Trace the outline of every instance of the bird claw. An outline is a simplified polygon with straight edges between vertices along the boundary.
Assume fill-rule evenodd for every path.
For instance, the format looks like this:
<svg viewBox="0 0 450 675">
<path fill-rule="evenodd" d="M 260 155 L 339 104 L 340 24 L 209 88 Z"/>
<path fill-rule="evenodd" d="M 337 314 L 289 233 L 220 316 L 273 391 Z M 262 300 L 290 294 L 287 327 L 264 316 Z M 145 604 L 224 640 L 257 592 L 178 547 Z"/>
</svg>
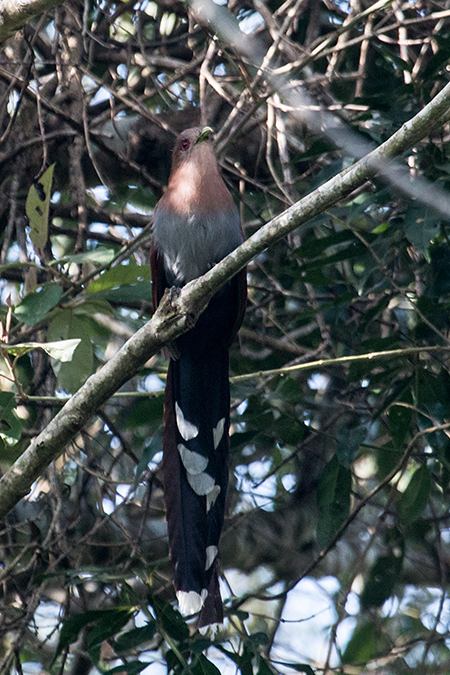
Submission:
<svg viewBox="0 0 450 675">
<path fill-rule="evenodd" d="M 192 329 L 195 326 L 196 322 L 196 317 L 193 315 L 189 313 L 186 316 L 186 324 L 188 328 L 188 330 Z"/>
<path fill-rule="evenodd" d="M 170 288 L 169 295 L 169 299 L 171 304 L 179 297 L 181 290 L 179 287 L 173 286 Z"/>
<path fill-rule="evenodd" d="M 168 292 L 169 303 L 173 306 L 174 302 L 179 298 L 181 292 L 181 288 L 176 286 L 172 286 Z M 194 327 L 196 321 L 196 317 L 189 313 L 186 316 L 186 323 L 188 330 Z"/>
</svg>

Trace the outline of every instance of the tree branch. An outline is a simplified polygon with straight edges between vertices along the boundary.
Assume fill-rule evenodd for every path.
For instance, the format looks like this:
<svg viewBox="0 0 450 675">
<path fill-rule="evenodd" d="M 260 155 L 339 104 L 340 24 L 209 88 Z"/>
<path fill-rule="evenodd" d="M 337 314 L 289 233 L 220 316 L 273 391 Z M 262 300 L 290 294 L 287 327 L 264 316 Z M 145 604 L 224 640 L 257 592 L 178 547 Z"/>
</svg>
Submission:
<svg viewBox="0 0 450 675">
<path fill-rule="evenodd" d="M 58 456 L 65 446 L 82 428 L 101 405 L 130 378 L 134 376 L 152 354 L 186 330 L 198 316 L 218 289 L 252 259 L 274 243 L 345 197 L 378 172 L 389 174 L 401 169 L 401 164 L 396 168 L 390 160 L 404 152 L 446 121 L 450 107 L 450 83 L 429 104 L 382 145 L 308 195 L 268 223 L 200 279 L 192 281 L 182 289 L 177 297 L 169 299 L 168 293 L 150 322 L 141 328 L 101 370 L 91 376 L 31 444 L 0 480 L 0 518 L 4 517 L 13 506 L 26 494 L 44 469 Z"/>
<path fill-rule="evenodd" d="M 0 0 L 0 44 L 2 44 L 24 26 L 30 18 L 42 12 L 51 7 L 61 4 L 62 0 Z"/>
</svg>

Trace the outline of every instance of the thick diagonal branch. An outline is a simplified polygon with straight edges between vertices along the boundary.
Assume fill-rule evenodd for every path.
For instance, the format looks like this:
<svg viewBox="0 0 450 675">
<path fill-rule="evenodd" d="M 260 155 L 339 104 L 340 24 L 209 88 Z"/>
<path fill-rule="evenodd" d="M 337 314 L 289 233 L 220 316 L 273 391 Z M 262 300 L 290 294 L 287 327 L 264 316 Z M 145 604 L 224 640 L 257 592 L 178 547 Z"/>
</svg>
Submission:
<svg viewBox="0 0 450 675">
<path fill-rule="evenodd" d="M 35 439 L 0 481 L 0 518 L 4 517 L 8 512 L 30 489 L 33 483 L 69 442 L 118 388 L 137 373 L 149 357 L 188 328 L 200 313 L 217 290 L 252 259 L 281 238 L 338 202 L 380 171 L 385 177 L 402 171 L 402 167 L 393 163 L 392 159 L 404 152 L 447 121 L 450 107 L 450 83 L 429 104 L 382 145 L 308 195 L 268 223 L 205 275 L 185 286 L 176 298 L 163 301 L 153 318 L 132 337 L 113 358 L 88 380 Z M 442 201 L 449 199 L 442 192 Z"/>
</svg>

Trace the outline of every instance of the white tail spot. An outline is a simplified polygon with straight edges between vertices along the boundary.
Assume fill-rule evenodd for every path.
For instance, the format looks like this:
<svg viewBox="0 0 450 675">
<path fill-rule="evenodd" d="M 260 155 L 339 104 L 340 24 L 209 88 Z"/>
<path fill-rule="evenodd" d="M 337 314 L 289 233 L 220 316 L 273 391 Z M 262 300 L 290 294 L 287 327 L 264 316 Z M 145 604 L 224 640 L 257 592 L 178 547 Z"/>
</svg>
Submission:
<svg viewBox="0 0 450 675">
<path fill-rule="evenodd" d="M 208 513 L 211 508 L 214 504 L 221 490 L 220 486 L 216 485 L 214 485 L 213 489 L 206 496 L 206 512 Z"/>
<path fill-rule="evenodd" d="M 218 629 L 223 628 L 223 624 L 215 623 L 214 623 L 199 628 L 199 630 L 200 634 L 204 636 L 207 635 L 212 640 L 214 640 L 216 634 L 218 630 Z"/>
<path fill-rule="evenodd" d="M 186 614 L 188 615 L 193 614 L 199 612 L 202 608 L 208 593 L 207 589 L 202 589 L 201 594 L 194 591 L 177 591 L 177 597 L 179 608 L 182 614 Z"/>
<path fill-rule="evenodd" d="M 215 486 L 214 480 L 208 473 L 203 472 L 193 475 L 187 472 L 187 478 L 190 485 L 196 494 L 200 496 L 207 495 L 213 490 Z"/>
<path fill-rule="evenodd" d="M 213 563 L 218 553 L 218 547 L 214 545 L 211 545 L 206 548 L 206 563 L 205 570 L 209 569 Z"/>
<path fill-rule="evenodd" d="M 175 407 L 177 426 L 181 436 L 185 441 L 189 441 L 197 436 L 199 431 L 196 425 L 186 420 L 186 419 L 180 407 L 176 401 L 175 403 Z"/>
<path fill-rule="evenodd" d="M 223 436 L 225 422 L 225 418 L 221 418 L 223 419 L 220 419 L 216 426 L 213 430 L 213 435 L 214 449 L 218 449 L 217 448 Z"/>
<path fill-rule="evenodd" d="M 182 462 L 185 468 L 188 473 L 194 475 L 199 474 L 204 471 L 207 465 L 209 460 L 205 457 L 194 451 L 191 451 L 182 444 L 178 444 L 178 450 L 180 454 Z"/>
</svg>

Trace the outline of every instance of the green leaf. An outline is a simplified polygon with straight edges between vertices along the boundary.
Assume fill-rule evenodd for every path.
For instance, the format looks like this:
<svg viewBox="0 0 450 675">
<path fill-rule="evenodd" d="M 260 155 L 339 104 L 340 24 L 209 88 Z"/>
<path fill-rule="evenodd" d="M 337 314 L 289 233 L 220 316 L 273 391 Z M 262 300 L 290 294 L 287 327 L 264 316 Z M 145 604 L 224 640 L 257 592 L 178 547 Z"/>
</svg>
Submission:
<svg viewBox="0 0 450 675">
<path fill-rule="evenodd" d="M 236 616 L 237 619 L 242 622 L 247 621 L 250 615 L 250 613 L 249 612 L 241 609 L 237 609 L 233 610 L 232 615 Z"/>
<path fill-rule="evenodd" d="M 447 34 L 441 38 L 439 34 L 436 34 L 436 40 L 439 47 L 435 52 L 433 49 L 433 54 L 427 61 L 421 73 L 421 82 L 429 82 L 437 78 L 438 71 L 439 71 L 446 66 L 450 57 L 450 42 Z"/>
<path fill-rule="evenodd" d="M 117 608 L 104 610 L 101 616 L 98 617 L 89 633 L 87 641 L 87 646 L 90 651 L 104 641 L 116 635 L 128 622 L 133 615 L 134 609 L 128 608 L 122 608 Z"/>
<path fill-rule="evenodd" d="M 14 313 L 18 320 L 21 321 L 27 325 L 32 326 L 43 320 L 46 316 L 59 302 L 63 292 L 61 287 L 58 284 L 51 282 L 42 285 L 37 291 L 27 294 L 19 304 L 15 308 Z"/>
<path fill-rule="evenodd" d="M 257 653 L 260 645 L 266 645 L 270 642 L 267 634 L 262 631 L 259 631 L 252 634 L 248 637 L 247 643 L 253 647 Z"/>
<path fill-rule="evenodd" d="M 111 248 L 107 248 L 103 246 L 100 246 L 91 250 L 76 254 L 65 256 L 54 262 L 53 264 L 72 263 L 78 264 L 89 263 L 100 265 L 100 266 L 107 265 L 113 261 L 116 255 L 115 251 Z"/>
<path fill-rule="evenodd" d="M 151 282 L 151 267 L 147 265 L 140 266 L 139 265 L 119 265 L 111 269 L 107 270 L 101 275 L 99 279 L 92 281 L 88 287 L 87 292 L 89 294 L 95 293 L 122 286 L 142 282 Z"/>
<path fill-rule="evenodd" d="M 259 659 L 258 667 L 257 671 L 257 675 L 273 675 L 273 671 L 270 668 L 267 662 L 264 658 L 260 656 Z"/>
<path fill-rule="evenodd" d="M 406 61 L 401 58 L 393 51 L 378 41 L 377 45 L 377 49 L 382 53 L 383 57 L 387 60 L 389 64 L 394 64 L 399 68 L 407 72 L 411 72 L 411 67 Z"/>
<path fill-rule="evenodd" d="M 386 445 L 380 447 L 376 450 L 377 472 L 380 480 L 386 477 L 398 463 L 403 453 L 389 441 Z"/>
<path fill-rule="evenodd" d="M 350 470 L 341 465 L 336 455 L 334 455 L 331 461 L 326 465 L 319 483 L 317 494 L 317 500 L 319 512 L 319 521 L 317 527 L 317 538 L 320 548 L 325 548 L 348 517 L 350 508 L 350 496 L 352 481 Z"/>
<path fill-rule="evenodd" d="M 158 392 L 160 393 L 155 392 L 148 397 L 140 398 L 136 400 L 132 408 L 126 411 L 127 419 L 127 427 L 133 429 L 150 423 L 159 429 L 163 413 L 163 401 L 164 387 Z"/>
<path fill-rule="evenodd" d="M 195 675 L 220 675 L 221 671 L 208 659 L 202 654 L 198 658 L 196 662 L 191 668 L 191 672 Z"/>
<path fill-rule="evenodd" d="M 390 408 L 388 417 L 389 421 L 389 427 L 392 439 L 395 446 L 400 449 L 403 445 L 410 428 L 412 417 L 412 408 L 394 404 Z M 404 397 L 402 402 L 412 404 L 412 396 L 410 390 L 407 396 Z"/>
<path fill-rule="evenodd" d="M 30 351 L 38 348 L 42 349 L 54 359 L 63 362 L 67 362 L 72 360 L 74 351 L 80 342 L 80 339 L 69 339 L 52 342 L 44 343 L 31 342 L 27 343 L 20 343 L 13 345 L 3 345 L 2 347 L 5 351 L 14 356 L 22 356 Z"/>
<path fill-rule="evenodd" d="M 112 315 L 112 310 L 111 306 L 105 299 L 97 297 L 93 297 L 78 304 L 73 307 L 73 312 L 76 314 L 84 314 L 90 316 L 97 313 L 108 315 Z"/>
<path fill-rule="evenodd" d="M 356 664 L 361 666 L 367 663 L 376 653 L 377 638 L 374 623 L 366 623 L 356 628 L 342 656 L 342 660 L 343 664 Z"/>
<path fill-rule="evenodd" d="M 398 507 L 399 516 L 402 524 L 406 526 L 411 524 L 419 518 L 427 505 L 431 488 L 431 478 L 427 467 L 423 465 L 415 471 L 409 483 L 400 500 Z"/>
<path fill-rule="evenodd" d="M 137 675 L 148 666 L 153 664 L 150 662 L 146 662 L 135 661 L 123 664 L 106 671 L 103 671 L 103 675 Z"/>
<path fill-rule="evenodd" d="M 0 438 L 8 445 L 13 445 L 21 438 L 22 426 L 22 422 L 15 412 L 16 402 L 14 394 L 11 392 L 0 391 Z"/>
<path fill-rule="evenodd" d="M 161 432 L 154 434 L 145 445 L 140 459 L 135 471 L 135 475 L 134 486 L 136 489 L 143 472 L 147 469 L 149 463 L 152 459 L 156 453 L 162 450 L 162 441 Z"/>
<path fill-rule="evenodd" d="M 417 406 L 424 409 L 425 412 L 440 421 L 446 418 L 450 412 L 450 378 L 448 373 L 443 370 L 437 375 L 423 368 L 417 372 L 415 384 L 417 400 Z"/>
<path fill-rule="evenodd" d="M 222 645 L 218 644 L 217 647 L 220 651 L 224 654 L 232 661 L 237 665 L 239 665 L 240 659 L 241 658 L 239 654 L 238 654 L 233 651 L 225 649 Z"/>
<path fill-rule="evenodd" d="M 157 619 L 170 637 L 180 641 L 185 640 L 189 637 L 189 629 L 187 624 L 179 612 L 170 604 L 157 597 L 154 597 L 149 600 L 155 611 Z"/>
<path fill-rule="evenodd" d="M 283 406 L 283 402 L 293 402 L 296 406 L 302 399 L 303 391 L 296 379 L 287 375 L 283 375 L 280 380 L 277 386 L 276 391 L 280 397 L 281 401 L 281 409 Z"/>
<path fill-rule="evenodd" d="M 253 675 L 253 671 L 252 660 L 253 656 L 252 651 L 248 649 L 247 644 L 244 644 L 244 648 L 242 654 L 239 658 L 239 667 L 242 675 Z"/>
<path fill-rule="evenodd" d="M 89 334 L 89 319 L 83 316 L 79 316 L 69 309 L 57 312 L 50 323 L 48 332 L 48 336 L 59 339 L 78 339 L 78 344 L 76 347 L 71 360 L 63 363 L 57 362 L 53 364 L 53 368 L 58 378 L 59 387 L 70 393 L 77 391 L 80 387 L 92 373 L 94 360 L 93 346 Z"/>
<path fill-rule="evenodd" d="M 308 258 L 316 258 L 324 252 L 329 247 L 345 244 L 351 244 L 355 242 L 356 238 L 352 231 L 348 229 L 321 238 L 314 237 L 307 241 L 299 247 L 295 249 L 294 253 L 297 257 Z"/>
<path fill-rule="evenodd" d="M 381 234 L 387 231 L 389 227 L 389 223 L 387 222 L 382 222 L 381 224 L 376 227 L 372 230 L 372 234 Z"/>
<path fill-rule="evenodd" d="M 370 574 L 360 598 L 361 606 L 365 609 L 373 607 L 379 607 L 391 596 L 402 566 L 403 556 L 401 552 L 397 555 L 393 552 L 388 555 L 379 557 L 371 569 Z"/>
<path fill-rule="evenodd" d="M 103 615 L 104 610 L 89 610 L 83 613 L 74 614 L 64 621 L 60 633 L 56 656 L 64 649 L 77 640 L 80 632 L 82 630 L 88 625 L 94 622 Z"/>
<path fill-rule="evenodd" d="M 360 259 L 364 256 L 365 250 L 364 245 L 357 242 L 352 242 L 351 246 L 330 255 L 319 257 L 309 262 L 305 263 L 301 266 L 301 271 L 306 274 L 312 270 L 321 269 L 326 266 L 333 265 L 338 262 L 350 260 L 355 258 Z"/>
<path fill-rule="evenodd" d="M 110 302 L 118 304 L 137 303 L 147 302 L 150 304 L 152 300 L 152 283 L 143 281 L 135 284 L 130 284 L 117 288 L 113 288 L 98 292 L 98 296 Z"/>
<path fill-rule="evenodd" d="M 144 626 L 132 629 L 120 635 L 113 644 L 114 649 L 116 652 L 127 651 L 150 641 L 154 637 L 156 630 L 156 621 L 150 621 Z"/>
<path fill-rule="evenodd" d="M 448 295 L 450 291 L 450 251 L 446 241 L 445 245 L 435 245 L 430 248 L 430 262 L 428 272 L 427 287 L 425 293 L 425 297 L 422 296 L 425 304 L 421 309 L 427 317 L 432 318 L 435 325 L 435 319 L 436 309 L 441 309 L 439 304 L 429 302 L 431 298 L 439 300 L 442 296 Z M 446 311 L 444 321 L 446 326 L 447 318 L 447 313 Z"/>
<path fill-rule="evenodd" d="M 272 428 L 272 432 L 281 439 L 282 444 L 294 446 L 300 443 L 305 433 L 305 427 L 297 418 L 292 415 L 282 413 L 279 418 L 274 420 Z"/>
<path fill-rule="evenodd" d="M 420 253 L 429 259 L 429 250 L 430 244 L 440 233 L 440 217 L 428 207 L 416 203 L 412 203 L 405 214 L 404 223 L 405 234 L 408 239 Z"/>
<path fill-rule="evenodd" d="M 382 298 L 373 306 L 364 311 L 364 315 L 361 319 L 361 330 L 367 326 L 373 319 L 377 318 L 381 318 L 384 312 L 388 306 L 391 298 L 388 296 Z"/>
<path fill-rule="evenodd" d="M 445 498 L 448 499 L 449 494 L 450 482 L 450 442 L 447 438 L 445 444 L 441 452 L 441 469 L 442 479 L 441 483 Z"/>
<path fill-rule="evenodd" d="M 80 632 L 89 625 L 93 624 L 94 628 L 89 635 L 88 642 L 90 647 L 101 642 L 115 634 L 122 627 L 128 622 L 134 612 L 134 608 L 128 608 L 119 607 L 117 608 L 102 610 L 89 610 L 83 613 L 71 615 L 63 624 L 60 633 L 56 656 L 64 649 L 77 640 Z"/>
<path fill-rule="evenodd" d="M 321 270 L 317 269 L 314 269 L 306 272 L 300 267 L 294 276 L 300 277 L 306 283 L 310 283 L 317 286 L 323 286 L 327 287 L 330 285 L 331 281 L 330 277 L 323 274 Z M 290 274 L 290 270 L 288 273 Z"/>
<path fill-rule="evenodd" d="M 31 229 L 30 235 L 33 245 L 37 248 L 43 249 L 48 239 L 48 228 L 49 212 L 53 174 L 55 164 L 52 164 L 45 172 L 38 181 L 38 185 L 42 186 L 38 193 L 36 187 L 33 183 L 29 189 L 26 202 L 26 214 L 29 220 Z"/>
</svg>

